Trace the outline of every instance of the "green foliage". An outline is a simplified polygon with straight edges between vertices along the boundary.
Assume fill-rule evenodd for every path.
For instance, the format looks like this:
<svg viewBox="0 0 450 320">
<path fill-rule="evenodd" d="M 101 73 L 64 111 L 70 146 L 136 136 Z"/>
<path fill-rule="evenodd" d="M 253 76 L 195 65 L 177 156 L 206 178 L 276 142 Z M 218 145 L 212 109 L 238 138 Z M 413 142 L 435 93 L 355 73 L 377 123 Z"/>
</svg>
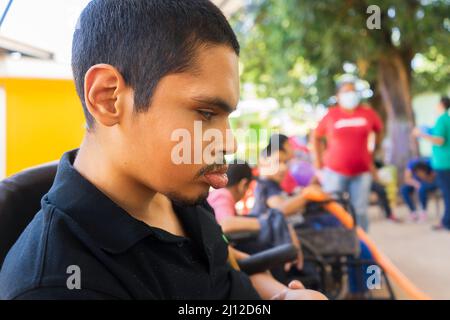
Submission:
<svg viewBox="0 0 450 320">
<path fill-rule="evenodd" d="M 357 66 L 357 75 L 373 84 L 376 80 L 379 57 L 396 51 L 400 53 L 405 64 L 409 67 L 413 58 L 420 53 L 420 59 L 414 59 L 416 67 L 412 70 L 413 94 L 428 90 L 441 90 L 448 87 L 450 70 L 450 0 L 407 0 L 403 1 L 385 0 L 254 0 L 232 17 L 232 22 L 239 36 L 243 50 L 241 58 L 244 68 L 242 76 L 243 83 L 255 83 L 256 94 L 261 97 L 276 97 L 284 107 L 291 105 L 302 99 L 316 103 L 326 103 L 328 98 L 333 94 L 337 77 L 344 73 L 343 65 L 346 61 Z M 366 11 L 369 5 L 378 5 L 381 10 L 381 30 L 369 30 L 366 25 L 369 15 Z"/>
</svg>

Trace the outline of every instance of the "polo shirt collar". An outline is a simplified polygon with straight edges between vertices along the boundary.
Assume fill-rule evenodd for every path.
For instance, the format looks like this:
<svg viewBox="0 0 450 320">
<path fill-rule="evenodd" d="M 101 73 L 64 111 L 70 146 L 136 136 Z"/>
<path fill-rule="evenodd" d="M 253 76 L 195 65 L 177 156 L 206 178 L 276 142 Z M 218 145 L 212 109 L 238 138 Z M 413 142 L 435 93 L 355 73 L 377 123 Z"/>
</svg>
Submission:
<svg viewBox="0 0 450 320">
<path fill-rule="evenodd" d="M 152 236 L 164 242 L 178 242 L 183 241 L 183 237 L 178 237 L 169 233 L 156 228 L 152 228 L 143 222 L 134 218 L 123 209 L 115 203 L 79 173 L 73 166 L 78 150 L 74 150 L 65 154 L 60 161 L 54 183 L 48 194 L 43 198 L 43 206 L 48 205 L 53 205 L 77 223 L 102 249 L 115 254 L 124 252 L 141 240 L 148 236 Z"/>
<path fill-rule="evenodd" d="M 54 206 L 74 221 L 103 249 L 114 254 L 123 253 L 145 238 L 150 236 L 162 242 L 171 243 L 180 243 L 188 241 L 187 238 L 176 236 L 160 229 L 149 226 L 143 222 L 136 219 L 115 203 L 79 173 L 73 166 L 78 150 L 65 153 L 60 162 L 54 183 L 48 194 L 43 199 L 42 206 Z M 214 262 L 214 256 L 213 247 L 220 228 L 215 221 L 213 210 L 205 200 L 201 204 L 194 206 L 183 206 L 173 203 L 174 210 L 181 222 L 190 239 L 195 242 L 209 266 L 210 269 Z"/>
</svg>

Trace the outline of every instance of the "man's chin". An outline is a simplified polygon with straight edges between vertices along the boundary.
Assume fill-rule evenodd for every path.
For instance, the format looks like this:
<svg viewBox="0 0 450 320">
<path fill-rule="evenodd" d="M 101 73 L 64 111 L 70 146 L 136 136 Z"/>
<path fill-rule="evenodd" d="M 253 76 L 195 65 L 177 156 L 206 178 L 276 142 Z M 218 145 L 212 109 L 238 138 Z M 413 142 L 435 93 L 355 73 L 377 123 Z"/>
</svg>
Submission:
<svg viewBox="0 0 450 320">
<path fill-rule="evenodd" d="M 173 202 L 177 205 L 182 207 L 189 206 L 195 206 L 204 203 L 207 198 L 209 193 L 207 192 L 195 197 L 189 197 L 176 193 L 170 193 L 165 195 Z"/>
</svg>

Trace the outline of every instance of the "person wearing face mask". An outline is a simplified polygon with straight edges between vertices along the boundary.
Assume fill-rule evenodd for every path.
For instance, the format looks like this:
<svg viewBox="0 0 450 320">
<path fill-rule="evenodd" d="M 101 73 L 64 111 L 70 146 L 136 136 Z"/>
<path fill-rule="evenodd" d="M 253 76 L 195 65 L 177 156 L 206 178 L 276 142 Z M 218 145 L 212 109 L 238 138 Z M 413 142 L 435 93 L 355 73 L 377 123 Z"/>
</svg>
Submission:
<svg viewBox="0 0 450 320">
<path fill-rule="evenodd" d="M 369 224 L 367 213 L 372 179 L 371 173 L 373 164 L 372 154 L 368 147 L 369 137 L 372 133 L 376 134 L 377 145 L 381 140 L 381 133 L 383 126 L 381 119 L 375 111 L 369 107 L 360 103 L 360 95 L 357 91 L 353 82 L 344 82 L 339 85 L 337 91 L 337 105 L 330 108 L 328 112 L 318 125 L 314 134 L 314 148 L 315 166 L 321 173 L 321 183 L 325 192 L 349 192 L 350 200 L 355 210 L 358 225 L 367 231 Z"/>
<path fill-rule="evenodd" d="M 445 210 L 441 223 L 433 227 L 434 230 L 450 230 L 450 112 L 450 97 L 442 97 L 437 107 L 439 117 L 433 129 L 429 132 L 425 132 L 419 128 L 415 128 L 413 132 L 414 136 L 428 141 L 433 144 L 432 155 L 432 166 L 436 174 L 436 180 L 438 185 L 442 192 L 444 200 Z"/>
</svg>

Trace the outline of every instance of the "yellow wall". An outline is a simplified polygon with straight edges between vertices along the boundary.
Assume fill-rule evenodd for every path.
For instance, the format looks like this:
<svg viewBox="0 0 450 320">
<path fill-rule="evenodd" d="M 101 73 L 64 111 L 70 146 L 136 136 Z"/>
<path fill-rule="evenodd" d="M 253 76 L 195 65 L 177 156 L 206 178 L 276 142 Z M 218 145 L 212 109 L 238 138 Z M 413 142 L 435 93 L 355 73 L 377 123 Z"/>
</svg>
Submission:
<svg viewBox="0 0 450 320">
<path fill-rule="evenodd" d="M 76 93 L 73 81 L 69 80 L 23 79 L 0 79 L 0 86 L 6 90 L 6 117 L 7 121 L 6 172 L 7 176 L 18 172 L 26 168 L 50 161 L 59 159 L 64 152 L 76 148 L 80 145 L 84 131 L 84 119 L 81 104 Z"/>
</svg>

